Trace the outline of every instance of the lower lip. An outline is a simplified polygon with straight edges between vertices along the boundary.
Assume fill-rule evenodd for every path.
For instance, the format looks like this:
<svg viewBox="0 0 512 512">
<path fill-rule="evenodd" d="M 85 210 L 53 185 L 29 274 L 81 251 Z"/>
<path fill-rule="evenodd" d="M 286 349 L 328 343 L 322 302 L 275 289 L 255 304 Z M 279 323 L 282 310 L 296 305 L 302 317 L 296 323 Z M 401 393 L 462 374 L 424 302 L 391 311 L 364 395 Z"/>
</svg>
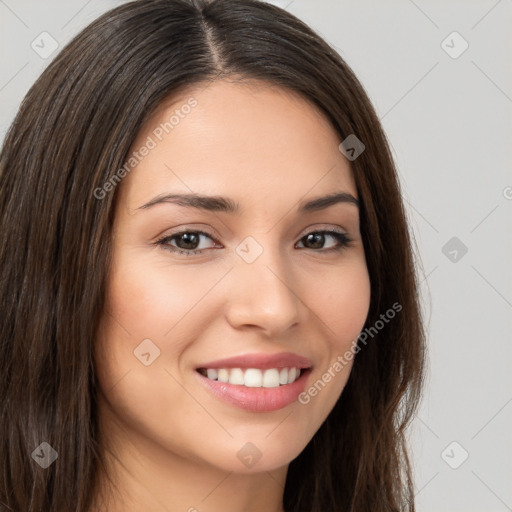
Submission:
<svg viewBox="0 0 512 512">
<path fill-rule="evenodd" d="M 299 395 L 304 391 L 308 377 L 312 369 L 306 369 L 297 380 L 292 383 L 273 388 L 267 388 L 263 387 L 253 388 L 240 385 L 234 385 L 227 383 L 209 379 L 198 372 L 195 372 L 200 379 L 216 397 L 230 404 L 242 409 L 253 412 L 269 412 L 281 409 L 291 404 L 297 400 Z"/>
</svg>

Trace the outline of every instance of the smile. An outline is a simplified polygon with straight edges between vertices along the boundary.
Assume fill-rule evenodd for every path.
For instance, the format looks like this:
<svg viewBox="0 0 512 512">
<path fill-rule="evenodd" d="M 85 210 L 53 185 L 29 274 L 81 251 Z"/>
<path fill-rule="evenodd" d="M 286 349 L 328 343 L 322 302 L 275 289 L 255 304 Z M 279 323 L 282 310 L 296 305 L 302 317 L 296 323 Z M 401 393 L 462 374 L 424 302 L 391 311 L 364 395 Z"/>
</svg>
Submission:
<svg viewBox="0 0 512 512">
<path fill-rule="evenodd" d="M 293 353 L 288 352 L 273 354 L 264 353 L 246 354 L 216 361 L 204 362 L 195 368 L 195 374 L 211 396 L 229 405 L 252 412 L 269 412 L 282 409 L 296 402 L 300 393 L 304 391 L 308 379 L 312 372 L 313 364 L 311 360 Z"/>
<path fill-rule="evenodd" d="M 301 376 L 301 368 L 292 367 L 290 368 L 272 368 L 264 370 L 256 368 L 249 368 L 245 369 L 239 368 L 222 368 L 216 369 L 212 368 L 206 369 L 201 367 L 198 371 L 204 376 L 211 380 L 227 383 L 234 385 L 256 388 L 260 387 L 269 388 L 274 388 L 295 382 Z"/>
</svg>

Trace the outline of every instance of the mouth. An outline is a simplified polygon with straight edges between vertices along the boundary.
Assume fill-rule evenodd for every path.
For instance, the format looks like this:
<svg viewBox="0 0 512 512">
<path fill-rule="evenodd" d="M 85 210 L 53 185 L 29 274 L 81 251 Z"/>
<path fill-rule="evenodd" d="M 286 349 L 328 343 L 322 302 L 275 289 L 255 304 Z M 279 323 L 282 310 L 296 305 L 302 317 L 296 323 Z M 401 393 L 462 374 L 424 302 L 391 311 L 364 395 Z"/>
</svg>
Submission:
<svg viewBox="0 0 512 512">
<path fill-rule="evenodd" d="M 273 355 L 263 354 L 247 355 L 205 363 L 195 369 L 195 373 L 203 386 L 210 392 L 213 397 L 233 406 L 252 412 L 270 412 L 285 408 L 297 401 L 298 397 L 305 389 L 308 379 L 312 372 L 313 366 L 310 360 L 291 353 L 282 353 Z"/>
</svg>

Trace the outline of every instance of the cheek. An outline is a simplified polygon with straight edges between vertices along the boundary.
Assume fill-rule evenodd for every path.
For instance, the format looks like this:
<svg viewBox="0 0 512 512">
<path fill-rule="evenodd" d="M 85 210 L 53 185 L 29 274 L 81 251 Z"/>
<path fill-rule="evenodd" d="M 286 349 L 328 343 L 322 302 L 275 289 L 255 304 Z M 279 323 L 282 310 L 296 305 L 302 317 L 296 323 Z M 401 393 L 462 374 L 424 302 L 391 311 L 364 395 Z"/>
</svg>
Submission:
<svg viewBox="0 0 512 512">
<path fill-rule="evenodd" d="M 370 302 L 370 282 L 367 268 L 364 259 L 357 259 L 337 268 L 330 277 L 322 280 L 323 286 L 316 289 L 312 297 L 315 310 L 323 321 L 331 344 L 331 348 L 337 351 L 344 351 L 356 339 L 363 327 L 369 310 Z"/>
<path fill-rule="evenodd" d="M 330 277 L 322 280 L 324 287 L 315 291 L 311 298 L 314 310 L 318 315 L 324 328 L 325 338 L 321 362 L 303 394 L 299 398 L 299 403 L 306 406 L 311 412 L 313 417 L 323 421 L 334 406 L 341 394 L 349 377 L 357 354 L 354 352 L 359 334 L 364 326 L 370 306 L 370 283 L 368 271 L 364 259 L 358 258 L 332 269 Z"/>
<path fill-rule="evenodd" d="M 154 375 L 150 381 L 146 378 L 157 368 L 164 367 L 177 372 L 183 353 L 194 340 L 199 339 L 210 319 L 217 313 L 209 300 L 208 294 L 226 273 L 224 266 L 207 266 L 201 267 L 190 265 L 172 266 L 161 260 L 155 262 L 155 258 L 126 249 L 117 253 L 113 262 L 106 297 L 105 313 L 102 317 L 96 339 L 96 367 L 103 389 L 108 390 L 129 372 L 131 381 L 138 379 L 140 386 L 155 386 Z M 143 366 L 137 356 L 150 350 L 151 366 Z M 153 360 L 153 353 L 158 355 Z"/>
<path fill-rule="evenodd" d="M 163 259 L 156 262 L 154 256 L 138 254 L 130 257 L 130 250 L 126 254 L 119 257 L 110 278 L 110 287 L 108 293 L 108 310 L 119 324 L 135 338 L 152 338 L 159 340 L 174 338 L 172 331 L 178 334 L 182 326 L 188 323 L 189 317 L 194 315 L 195 309 L 205 295 L 225 273 L 224 268 L 206 266 L 201 268 L 191 265 L 167 265 Z"/>
<path fill-rule="evenodd" d="M 217 274 L 223 275 L 222 271 L 203 271 L 204 280 L 194 270 L 181 271 L 164 264 L 147 259 L 144 255 L 130 256 L 130 250 L 115 257 L 109 277 L 105 313 L 102 317 L 96 339 L 95 364 L 98 381 L 109 406 L 123 423 L 164 445 L 171 446 L 174 451 L 179 452 L 179 446 L 186 438 L 182 432 L 184 424 L 191 431 L 198 430 L 197 436 L 201 435 L 200 427 L 205 421 L 197 404 L 175 379 L 181 380 L 177 366 L 180 355 L 189 343 L 199 335 L 200 326 L 191 325 L 194 318 L 194 307 L 218 279 Z M 150 339 L 160 352 L 153 360 L 153 346 L 145 341 L 144 353 L 149 351 L 151 363 L 147 366 L 137 357 L 142 341 Z M 170 431 L 179 440 L 175 443 L 169 441 Z M 175 412 L 177 408 L 181 411 L 177 421 Z"/>
</svg>

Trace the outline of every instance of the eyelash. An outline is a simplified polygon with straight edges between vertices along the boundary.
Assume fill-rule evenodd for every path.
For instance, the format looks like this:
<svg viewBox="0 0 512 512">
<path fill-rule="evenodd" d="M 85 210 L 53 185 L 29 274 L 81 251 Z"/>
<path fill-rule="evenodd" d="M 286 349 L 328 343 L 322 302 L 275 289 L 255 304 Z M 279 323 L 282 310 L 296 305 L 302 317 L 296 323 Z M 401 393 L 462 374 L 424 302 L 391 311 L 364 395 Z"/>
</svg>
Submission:
<svg viewBox="0 0 512 512">
<path fill-rule="evenodd" d="M 186 230 L 171 235 L 167 235 L 157 240 L 156 245 L 161 246 L 166 250 L 188 256 L 200 254 L 208 249 L 194 250 L 192 249 L 186 250 L 175 247 L 168 244 L 169 241 L 184 234 L 192 234 L 203 235 L 211 239 L 215 242 L 217 241 L 208 233 L 198 230 Z M 323 250 L 321 249 L 310 249 L 315 252 L 328 253 L 335 252 L 339 252 L 350 246 L 353 241 L 347 234 L 336 230 L 320 230 L 307 233 L 299 240 L 301 240 L 312 234 L 325 234 L 333 236 L 338 242 L 338 246 L 328 249 Z"/>
</svg>

